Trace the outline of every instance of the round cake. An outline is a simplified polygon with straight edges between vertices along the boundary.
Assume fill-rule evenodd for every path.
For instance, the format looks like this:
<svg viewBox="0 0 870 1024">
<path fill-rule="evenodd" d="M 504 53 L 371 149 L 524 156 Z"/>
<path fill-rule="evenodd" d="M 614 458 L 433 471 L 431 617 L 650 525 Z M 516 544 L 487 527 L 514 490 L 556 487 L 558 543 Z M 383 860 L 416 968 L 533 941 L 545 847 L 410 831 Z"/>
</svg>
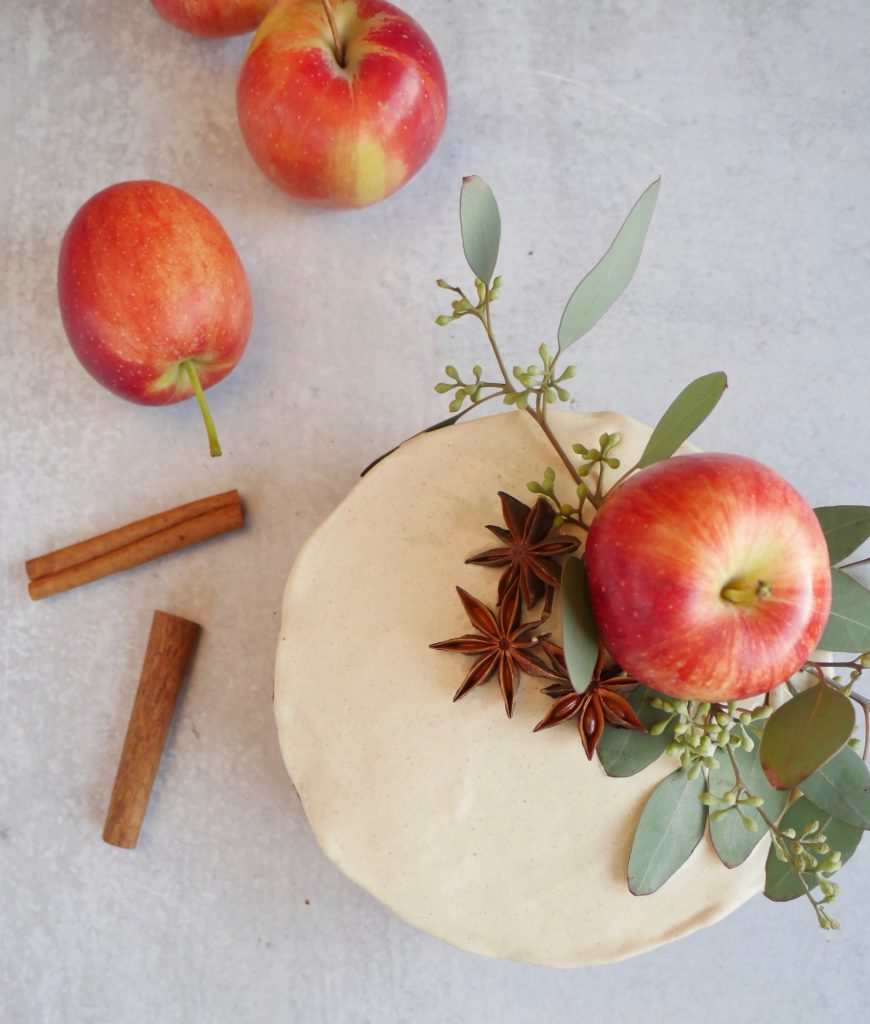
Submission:
<svg viewBox="0 0 870 1024">
<path fill-rule="evenodd" d="M 512 719 L 507 719 L 496 681 L 480 687 L 456 704 L 451 700 L 468 667 L 468 658 L 429 649 L 429 644 L 469 631 L 455 587 L 459 585 L 495 608 L 498 573 L 464 560 L 490 546 L 484 525 L 499 522 L 499 490 L 523 497 L 548 465 L 557 469 L 557 493 L 573 494 L 573 485 L 554 463 L 553 450 L 532 418 L 515 411 L 416 436 L 373 468 L 306 544 L 287 582 L 276 671 L 275 710 L 283 758 L 321 847 L 343 872 L 411 924 L 472 952 L 565 968 L 620 960 L 687 934 L 723 917 L 763 888 L 766 839 L 738 869 L 725 869 L 706 837 L 681 869 L 655 894 L 636 898 L 627 890 L 626 871 L 633 834 L 645 800 L 676 764 L 666 756 L 632 778 L 609 779 L 597 760 L 587 761 L 575 728 L 531 733 L 553 702 L 539 690 L 546 681 L 523 678 Z M 649 428 L 620 414 L 551 414 L 551 426 L 565 448 L 578 441 L 592 447 L 603 431 L 622 433 L 618 454 L 625 468 L 637 461 L 650 434 Z M 559 637 L 558 597 L 553 615 L 544 627 Z"/>
</svg>

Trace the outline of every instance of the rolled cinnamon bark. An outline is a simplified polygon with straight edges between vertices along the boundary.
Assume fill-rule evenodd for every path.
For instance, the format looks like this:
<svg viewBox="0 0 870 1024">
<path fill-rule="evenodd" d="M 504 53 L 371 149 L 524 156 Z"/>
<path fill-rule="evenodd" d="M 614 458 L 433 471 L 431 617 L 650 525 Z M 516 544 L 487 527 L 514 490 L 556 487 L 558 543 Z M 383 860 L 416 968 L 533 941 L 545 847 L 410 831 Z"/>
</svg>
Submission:
<svg viewBox="0 0 870 1024">
<path fill-rule="evenodd" d="M 31 580 L 27 590 L 32 600 L 39 600 L 147 562 L 216 536 L 244 526 L 244 512 L 236 491 L 236 495 L 235 503 L 212 509 L 203 514 L 187 519 L 97 556 L 44 576 Z"/>
<path fill-rule="evenodd" d="M 240 504 L 241 500 L 238 491 L 234 489 L 194 501 L 153 515 L 27 561 L 25 567 L 28 578 L 33 580 L 54 574 L 89 561 L 217 509 Z"/>
<path fill-rule="evenodd" d="M 129 722 L 107 814 L 102 838 L 108 844 L 130 849 L 136 846 L 178 697 L 200 628 L 195 622 L 158 610 L 154 614 L 139 684 Z"/>
</svg>

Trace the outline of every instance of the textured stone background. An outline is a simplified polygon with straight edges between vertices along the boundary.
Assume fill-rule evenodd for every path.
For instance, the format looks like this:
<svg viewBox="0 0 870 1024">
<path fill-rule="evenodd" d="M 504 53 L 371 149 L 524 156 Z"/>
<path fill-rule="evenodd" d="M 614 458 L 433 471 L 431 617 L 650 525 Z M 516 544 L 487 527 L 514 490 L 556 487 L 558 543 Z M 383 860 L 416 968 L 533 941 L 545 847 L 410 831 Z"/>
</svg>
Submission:
<svg viewBox="0 0 870 1024">
<path fill-rule="evenodd" d="M 246 41 L 198 42 L 159 20 L 145 0 L 4 0 L 0 76 L 0 257 L 5 361 L 0 386 L 0 688 L 0 1019 L 6 1024 L 345 1021 L 397 1022 L 660 1021 L 688 1018 L 687 992 L 713 973 L 703 998 L 705 1021 L 855 1018 L 866 1007 L 870 851 L 862 849 L 842 875 L 841 935 L 819 933 L 808 907 L 755 901 L 718 926 L 622 966 L 564 973 L 475 958 L 410 929 L 338 874 L 317 849 L 280 761 L 271 713 L 272 667 L 283 581 L 297 550 L 371 458 L 444 413 L 430 386 L 445 361 L 471 365 L 483 351 L 468 323 L 440 331 L 432 323 L 444 300 L 431 281 L 463 274 L 455 209 L 461 175 L 478 172 L 492 183 L 502 207 L 504 296 L 496 312 L 510 363 L 552 335 L 570 289 L 604 249 L 634 198 L 659 173 L 664 187 L 641 270 L 626 298 L 582 345 L 576 408 L 618 408 L 652 421 L 686 381 L 715 367 L 728 370 L 732 388 L 697 440 L 705 447 L 751 452 L 786 474 L 813 503 L 867 501 L 870 130 L 867 125 L 870 10 L 866 3 L 603 0 L 538 4 L 403 0 L 440 47 L 451 87 L 451 115 L 442 145 L 425 170 L 391 201 L 360 213 L 323 213 L 302 208 L 273 189 L 250 162 L 235 124 L 234 83 Z M 117 179 L 161 178 L 192 191 L 220 217 L 243 255 L 255 295 L 255 329 L 239 370 L 211 393 L 226 456 L 213 464 L 193 405 L 148 410 L 116 399 L 82 372 L 65 343 L 54 295 L 55 255 L 64 227 L 83 200 Z M 133 854 L 103 846 L 99 833 L 154 607 L 197 618 L 207 628 L 165 757 L 139 848 Z M 249 531 L 35 606 L 27 599 L 21 562 L 27 557 L 145 513 L 235 485 L 249 500 Z"/>
</svg>

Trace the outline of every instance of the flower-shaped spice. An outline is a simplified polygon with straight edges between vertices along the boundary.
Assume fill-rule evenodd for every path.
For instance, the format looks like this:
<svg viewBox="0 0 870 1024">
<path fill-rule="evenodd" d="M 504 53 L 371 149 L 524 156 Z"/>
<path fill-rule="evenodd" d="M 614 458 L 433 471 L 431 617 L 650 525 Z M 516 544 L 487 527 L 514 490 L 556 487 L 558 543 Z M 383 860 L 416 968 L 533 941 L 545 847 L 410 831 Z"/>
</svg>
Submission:
<svg viewBox="0 0 870 1024">
<path fill-rule="evenodd" d="M 646 731 L 624 694 L 636 686 L 637 682 L 619 674 L 619 669 L 611 670 L 616 673 L 614 677 L 594 679 L 583 692 L 577 692 L 567 678 L 567 668 L 561 648 L 546 640 L 545 650 L 554 668 L 563 669 L 565 677 L 561 682 L 545 688 L 543 692 L 557 700 L 545 717 L 535 727 L 534 732 L 552 727 L 577 716 L 579 733 L 587 758 L 591 760 L 604 729 L 605 721 L 615 727 Z"/>
<path fill-rule="evenodd" d="M 511 717 L 521 673 L 556 680 L 562 678 L 531 652 L 549 635 L 537 636 L 533 633 L 541 624 L 541 620 L 522 623 L 522 603 L 519 587 L 512 587 L 507 591 L 496 614 L 462 588 L 456 588 L 468 617 L 478 632 L 430 645 L 433 649 L 450 651 L 477 658 L 454 697 L 457 701 L 473 689 L 489 680 L 497 671 L 507 716 Z"/>
<path fill-rule="evenodd" d="M 542 597 L 546 597 L 544 617 L 549 613 L 554 589 L 558 587 L 561 579 L 561 567 L 555 559 L 576 550 L 579 543 L 576 538 L 559 534 L 551 536 L 556 516 L 553 507 L 545 498 L 539 498 L 535 505 L 531 508 L 505 492 L 499 492 L 506 528 L 490 525 L 486 527 L 502 542 L 502 546 L 488 550 L 467 560 L 467 564 L 485 565 L 504 569 L 498 588 L 498 604 L 502 604 L 508 591 L 518 585 L 527 609 L 533 608 Z"/>
</svg>

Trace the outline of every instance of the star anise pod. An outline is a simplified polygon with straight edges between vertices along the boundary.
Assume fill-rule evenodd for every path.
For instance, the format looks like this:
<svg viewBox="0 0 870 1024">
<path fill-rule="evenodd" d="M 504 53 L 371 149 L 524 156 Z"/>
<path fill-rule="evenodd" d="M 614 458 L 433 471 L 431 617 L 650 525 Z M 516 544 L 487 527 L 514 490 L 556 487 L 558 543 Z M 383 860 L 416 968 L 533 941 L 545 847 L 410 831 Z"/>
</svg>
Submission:
<svg viewBox="0 0 870 1024">
<path fill-rule="evenodd" d="M 511 717 L 521 672 L 534 676 L 559 680 L 560 676 L 530 651 L 541 643 L 542 637 L 533 635 L 543 620 L 522 623 L 522 603 L 519 588 L 514 587 L 506 594 L 496 614 L 462 588 L 456 587 L 468 617 L 479 632 L 429 645 L 434 649 L 450 651 L 477 657 L 453 699 L 458 700 L 478 686 L 486 682 L 497 671 L 507 716 Z"/>
<path fill-rule="evenodd" d="M 552 536 L 555 514 L 552 504 L 542 497 L 531 508 L 505 492 L 499 492 L 506 528 L 490 525 L 486 527 L 502 542 L 502 546 L 488 550 L 467 560 L 467 564 L 506 568 L 499 582 L 498 595 L 499 606 L 503 602 L 508 591 L 518 585 L 527 608 L 532 609 L 542 597 L 546 597 L 545 618 L 551 608 L 553 592 L 560 584 L 561 568 L 556 558 L 576 550 L 579 543 L 576 538 L 559 534 Z"/>
<path fill-rule="evenodd" d="M 585 691 L 579 693 L 570 682 L 562 648 L 547 639 L 542 644 L 554 669 L 564 676 L 560 681 L 544 689 L 544 693 L 557 700 L 545 717 L 534 728 L 534 732 L 555 726 L 577 715 L 579 732 L 587 758 L 591 760 L 604 729 L 605 721 L 616 727 L 646 731 L 624 694 L 639 684 L 623 674 L 617 665 L 605 669 L 597 680 L 592 680 Z"/>
</svg>

